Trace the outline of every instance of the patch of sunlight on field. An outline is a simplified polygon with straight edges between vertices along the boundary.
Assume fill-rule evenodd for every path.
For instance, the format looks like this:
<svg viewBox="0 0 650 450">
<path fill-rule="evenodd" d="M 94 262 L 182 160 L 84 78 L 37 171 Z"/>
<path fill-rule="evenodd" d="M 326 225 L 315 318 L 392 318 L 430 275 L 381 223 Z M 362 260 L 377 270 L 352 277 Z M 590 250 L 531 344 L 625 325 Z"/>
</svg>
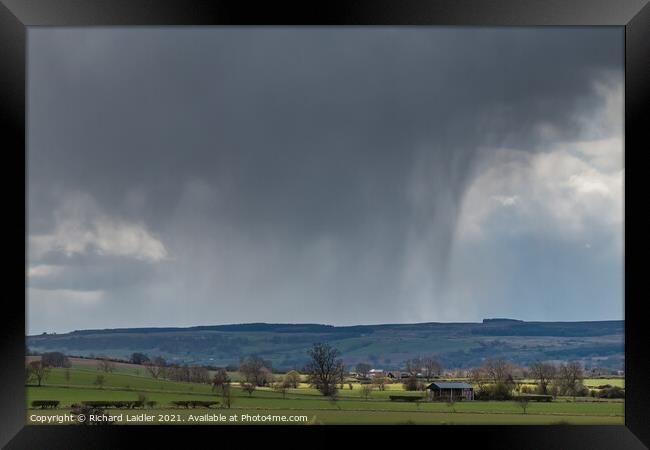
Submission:
<svg viewBox="0 0 650 450">
<path fill-rule="evenodd" d="M 587 387 L 591 388 L 595 388 L 596 386 L 605 385 L 610 384 L 608 385 L 616 386 L 621 388 L 625 388 L 625 378 L 585 378 L 583 384 Z"/>
</svg>

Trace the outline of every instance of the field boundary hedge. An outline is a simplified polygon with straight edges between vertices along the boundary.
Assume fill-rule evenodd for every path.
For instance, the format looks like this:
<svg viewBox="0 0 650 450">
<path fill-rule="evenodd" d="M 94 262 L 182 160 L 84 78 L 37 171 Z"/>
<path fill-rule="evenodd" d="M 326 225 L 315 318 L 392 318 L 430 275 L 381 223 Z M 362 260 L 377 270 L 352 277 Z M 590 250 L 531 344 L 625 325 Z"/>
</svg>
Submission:
<svg viewBox="0 0 650 450">
<path fill-rule="evenodd" d="M 83 406 L 87 406 L 97 408 L 115 408 L 119 409 L 124 408 L 131 409 L 136 408 L 142 408 L 144 405 L 144 401 L 136 400 L 132 400 L 120 401 L 122 400 L 112 401 L 106 400 L 104 401 L 82 401 L 81 403 Z"/>
<path fill-rule="evenodd" d="M 398 401 L 413 402 L 420 401 L 423 399 L 422 398 L 418 396 L 404 395 L 389 395 L 390 401 Z"/>
<path fill-rule="evenodd" d="M 40 407 L 41 409 L 52 408 L 57 408 L 61 401 L 57 400 L 35 400 L 31 402 L 32 407 L 37 408 L 35 407 Z"/>
<path fill-rule="evenodd" d="M 554 399 L 551 395 L 533 394 L 521 394 L 513 398 L 516 400 L 517 399 L 527 400 L 530 401 L 546 402 L 550 402 Z"/>
<path fill-rule="evenodd" d="M 221 402 L 217 401 L 211 401 L 189 400 L 183 401 L 173 401 L 169 403 L 179 407 L 190 408 L 190 407 L 194 408 L 201 407 L 209 408 L 213 405 L 217 405 Z"/>
</svg>

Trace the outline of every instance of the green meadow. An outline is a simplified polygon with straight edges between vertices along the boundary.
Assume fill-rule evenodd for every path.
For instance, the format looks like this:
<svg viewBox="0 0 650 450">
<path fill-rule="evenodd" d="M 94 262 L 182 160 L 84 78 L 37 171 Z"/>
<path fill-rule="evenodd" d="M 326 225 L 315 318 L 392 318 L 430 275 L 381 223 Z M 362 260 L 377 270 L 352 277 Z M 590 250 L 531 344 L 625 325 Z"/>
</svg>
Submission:
<svg viewBox="0 0 650 450">
<path fill-rule="evenodd" d="M 624 424 L 624 401 L 586 398 L 560 398 L 548 403 L 530 402 L 525 412 L 515 401 L 465 401 L 448 404 L 444 402 L 390 402 L 389 395 L 397 393 L 421 397 L 420 393 L 401 391 L 401 384 L 388 384 L 385 391 L 374 389 L 367 399 L 363 397 L 360 383 L 346 383 L 334 402 L 302 382 L 297 389 L 289 389 L 284 394 L 268 388 L 258 388 L 251 394 L 243 391 L 235 381 L 232 385 L 231 408 L 222 407 L 221 398 L 208 384 L 177 382 L 152 378 L 142 367 L 119 367 L 111 373 L 101 372 L 89 365 L 74 365 L 69 369 L 54 368 L 40 387 L 32 385 L 27 387 L 27 423 L 37 423 L 29 418 L 35 415 L 40 417 L 69 413 L 73 404 L 88 401 L 112 400 L 116 401 L 135 400 L 144 395 L 147 401 L 156 401 L 154 408 L 138 408 L 130 410 L 105 410 L 106 414 L 137 416 L 144 413 L 154 416 L 155 420 L 147 422 L 135 420 L 131 423 L 220 424 L 220 421 L 188 421 L 189 417 L 219 414 L 241 418 L 241 414 L 278 416 L 287 415 L 300 417 L 299 423 L 342 424 L 550 424 L 558 423 L 575 424 Z M 203 400 L 221 402 L 212 408 L 175 408 L 172 401 Z M 59 400 L 59 408 L 42 410 L 30 407 L 33 400 Z M 609 380 L 597 379 L 585 382 L 593 385 L 623 383 L 622 379 Z M 234 423 L 289 423 L 273 421 L 243 422 L 239 420 Z M 100 386 L 96 384 L 98 374 L 104 377 L 104 383 Z"/>
</svg>

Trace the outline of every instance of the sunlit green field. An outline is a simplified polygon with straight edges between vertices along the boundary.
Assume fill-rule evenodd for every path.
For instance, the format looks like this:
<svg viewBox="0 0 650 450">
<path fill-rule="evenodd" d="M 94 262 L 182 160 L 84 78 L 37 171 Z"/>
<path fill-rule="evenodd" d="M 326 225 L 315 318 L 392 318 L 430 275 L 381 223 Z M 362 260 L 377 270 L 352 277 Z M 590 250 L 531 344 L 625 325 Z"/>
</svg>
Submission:
<svg viewBox="0 0 650 450">
<path fill-rule="evenodd" d="M 623 388 L 625 387 L 624 378 L 585 378 L 584 383 L 586 387 L 590 388 L 594 388 L 598 386 L 607 384 Z"/>
<path fill-rule="evenodd" d="M 234 415 L 246 414 L 299 415 L 309 419 L 299 423 L 351 424 L 393 424 L 404 423 L 427 424 L 548 424 L 556 423 L 585 424 L 623 424 L 624 404 L 622 400 L 580 399 L 561 398 L 549 403 L 530 402 L 525 412 L 516 402 L 480 401 L 457 402 L 452 405 L 442 402 L 392 402 L 388 396 L 402 389 L 401 384 L 387 385 L 385 391 L 373 390 L 368 399 L 364 398 L 359 384 L 352 382 L 352 390 L 346 382 L 336 401 L 325 398 L 306 384 L 301 384 L 299 388 L 287 390 L 284 395 L 269 388 L 258 388 L 250 395 L 239 388 L 238 383 L 233 383 L 231 407 L 184 409 L 174 408 L 171 402 L 182 400 L 208 400 L 221 402 L 221 398 L 206 384 L 176 382 L 165 380 L 156 380 L 143 371 L 138 375 L 135 368 L 119 368 L 111 373 L 103 373 L 88 365 L 63 369 L 53 369 L 43 385 L 27 387 L 27 421 L 34 415 L 42 416 L 69 413 L 72 404 L 84 401 L 109 400 L 136 400 L 140 394 L 157 403 L 155 407 L 129 410 L 107 410 L 106 414 L 122 414 L 135 415 L 143 413 L 167 415 L 178 419 L 175 423 L 197 423 L 187 421 L 189 415 L 217 414 Z M 33 400 L 60 400 L 59 408 L 52 410 L 33 409 L 30 405 Z M 399 394 L 421 397 L 421 393 L 403 391 Z M 104 376 L 104 384 L 100 386 L 95 384 L 98 375 Z M 598 378 L 596 384 L 615 384 Z"/>
</svg>

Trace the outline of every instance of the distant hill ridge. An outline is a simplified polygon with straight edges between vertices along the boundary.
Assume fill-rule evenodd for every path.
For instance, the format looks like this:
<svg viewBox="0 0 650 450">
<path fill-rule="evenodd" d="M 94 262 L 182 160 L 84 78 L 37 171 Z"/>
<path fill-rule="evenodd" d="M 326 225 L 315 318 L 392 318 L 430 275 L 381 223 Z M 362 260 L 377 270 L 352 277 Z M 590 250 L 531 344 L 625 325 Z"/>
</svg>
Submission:
<svg viewBox="0 0 650 450">
<path fill-rule="evenodd" d="M 124 358 L 135 352 L 162 356 L 172 361 L 216 365 L 238 364 L 240 359 L 249 355 L 259 355 L 281 367 L 300 367 L 306 361 L 308 348 L 315 342 L 327 342 L 339 349 L 346 363 L 369 362 L 376 367 L 399 368 L 406 359 L 426 354 L 435 356 L 447 367 L 469 367 L 491 357 L 501 357 L 523 364 L 538 360 L 562 360 L 577 359 L 589 364 L 615 368 L 623 367 L 624 321 L 534 322 L 503 318 L 489 318 L 480 322 L 389 324 L 338 326 L 322 324 L 254 323 L 213 325 L 186 327 L 153 327 L 88 330 L 79 330 L 68 333 L 35 335 L 26 337 L 29 349 L 36 352 L 61 351 L 78 356 L 101 355 Z"/>
<path fill-rule="evenodd" d="M 595 336 L 608 334 L 613 330 L 624 329 L 624 320 L 594 321 L 573 321 L 561 322 L 525 321 L 517 319 L 503 318 L 487 318 L 480 322 L 431 322 L 396 324 L 384 324 L 339 326 L 333 325 L 310 323 L 271 323 L 259 322 L 235 324 L 205 325 L 186 327 L 150 327 L 93 329 L 77 330 L 68 333 L 48 334 L 54 336 L 121 333 L 159 333 L 205 331 L 248 332 L 309 333 L 371 332 L 381 329 L 400 329 L 461 328 L 470 329 L 475 333 L 480 333 L 489 329 L 492 335 L 495 326 L 504 331 L 535 331 L 536 336 L 542 329 L 551 332 L 553 336 L 559 330 L 564 329 L 567 333 L 569 328 L 577 332 L 582 336 L 587 332 Z M 43 336 L 42 334 L 28 336 L 32 337 Z"/>
</svg>

